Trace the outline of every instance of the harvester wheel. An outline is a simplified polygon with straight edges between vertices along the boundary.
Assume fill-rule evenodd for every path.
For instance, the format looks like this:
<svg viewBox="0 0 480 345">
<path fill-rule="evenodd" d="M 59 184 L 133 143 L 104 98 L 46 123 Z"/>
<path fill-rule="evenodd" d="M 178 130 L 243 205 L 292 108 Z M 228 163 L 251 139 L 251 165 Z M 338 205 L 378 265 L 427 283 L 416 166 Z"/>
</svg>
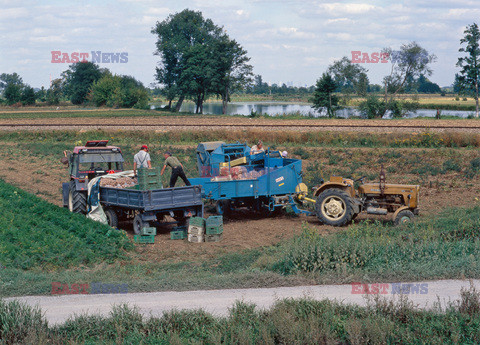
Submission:
<svg viewBox="0 0 480 345">
<path fill-rule="evenodd" d="M 408 223 L 413 221 L 414 215 L 410 210 L 404 210 L 399 212 L 394 220 L 394 224 L 397 225 Z"/>
<path fill-rule="evenodd" d="M 348 193 L 343 190 L 335 188 L 324 190 L 318 197 L 315 207 L 317 216 L 320 221 L 326 225 L 341 226 L 348 224 L 353 219 L 354 213 L 354 204 L 353 200 Z"/>
<path fill-rule="evenodd" d="M 71 181 L 70 184 L 68 199 L 68 207 L 71 212 L 76 213 L 86 214 L 87 212 L 87 193 L 85 192 L 76 191 L 75 185 L 75 181 Z"/>
<path fill-rule="evenodd" d="M 227 215 L 233 210 L 232 208 L 231 201 L 229 200 L 219 200 L 216 202 L 215 209 L 217 214 L 220 215 Z"/>
<path fill-rule="evenodd" d="M 134 233 L 137 235 L 141 234 L 141 232 L 142 228 L 151 226 L 150 225 L 150 223 L 148 222 L 143 221 L 140 214 L 137 214 L 134 219 L 133 221 L 133 225 Z"/>
<path fill-rule="evenodd" d="M 107 220 L 109 226 L 115 228 L 119 227 L 118 226 L 118 216 L 116 212 L 112 209 L 111 208 L 104 210 Z"/>
</svg>

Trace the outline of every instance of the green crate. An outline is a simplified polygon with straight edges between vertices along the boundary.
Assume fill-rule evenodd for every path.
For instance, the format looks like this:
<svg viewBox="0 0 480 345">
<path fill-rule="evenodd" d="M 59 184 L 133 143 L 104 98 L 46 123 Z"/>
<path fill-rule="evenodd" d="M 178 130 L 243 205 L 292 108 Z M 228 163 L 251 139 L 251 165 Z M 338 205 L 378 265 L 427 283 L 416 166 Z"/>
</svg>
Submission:
<svg viewBox="0 0 480 345">
<path fill-rule="evenodd" d="M 142 236 L 151 235 L 155 236 L 156 234 L 156 228 L 154 227 L 145 227 L 141 229 L 141 234 Z"/>
<path fill-rule="evenodd" d="M 139 179 L 141 179 L 149 177 L 160 177 L 161 170 L 160 167 L 154 167 L 150 169 L 144 168 L 142 168 L 137 170 L 137 175 Z"/>
<path fill-rule="evenodd" d="M 187 227 L 185 226 L 176 226 L 178 227 L 174 227 L 170 233 L 170 235 L 172 240 L 183 239 L 187 238 Z"/>
<path fill-rule="evenodd" d="M 173 230 L 170 232 L 170 236 L 171 240 L 179 240 L 187 238 L 187 234 L 186 231 L 182 230 Z"/>
<path fill-rule="evenodd" d="M 223 233 L 223 225 L 218 225 L 220 226 L 207 226 L 205 232 L 208 235 L 212 235 L 219 234 Z"/>
<path fill-rule="evenodd" d="M 206 227 L 213 227 L 222 226 L 223 224 L 223 216 L 211 216 L 206 219 Z"/>
<path fill-rule="evenodd" d="M 205 242 L 217 242 L 221 241 L 221 240 L 223 236 L 222 234 L 210 234 L 205 236 Z"/>
<path fill-rule="evenodd" d="M 201 217 L 192 217 L 190 218 L 189 219 L 189 226 L 194 226 L 202 228 L 206 227 L 205 226 L 205 219 Z"/>
<path fill-rule="evenodd" d="M 134 235 L 134 242 L 138 243 L 142 243 L 153 244 L 154 242 L 154 235 Z"/>
</svg>

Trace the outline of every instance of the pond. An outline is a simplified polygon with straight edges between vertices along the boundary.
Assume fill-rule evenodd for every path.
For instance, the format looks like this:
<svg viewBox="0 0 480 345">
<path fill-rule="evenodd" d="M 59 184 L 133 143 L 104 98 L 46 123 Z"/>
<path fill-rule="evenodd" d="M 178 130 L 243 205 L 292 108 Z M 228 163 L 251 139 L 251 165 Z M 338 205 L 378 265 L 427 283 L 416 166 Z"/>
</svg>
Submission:
<svg viewBox="0 0 480 345">
<path fill-rule="evenodd" d="M 327 117 L 326 109 L 319 112 L 313 109 L 310 104 L 302 103 L 285 103 L 284 102 L 233 102 L 228 104 L 227 111 L 227 115 L 241 115 L 248 116 L 253 113 L 272 116 L 287 115 L 300 115 L 312 117 Z M 210 115 L 218 115 L 222 114 L 222 104 L 219 102 L 209 102 L 204 104 L 203 113 Z M 437 109 L 419 109 L 415 112 L 409 112 L 405 117 L 409 118 L 422 117 L 435 117 Z M 355 108 L 345 108 L 336 111 L 337 117 L 347 118 L 352 117 L 361 117 L 361 113 Z M 454 116 L 466 118 L 470 115 L 474 115 L 474 111 L 446 110 L 439 109 L 442 116 Z M 186 112 L 195 113 L 195 104 L 191 102 L 184 102 L 179 112 Z M 391 118 L 390 112 L 387 112 L 383 118 Z"/>
</svg>

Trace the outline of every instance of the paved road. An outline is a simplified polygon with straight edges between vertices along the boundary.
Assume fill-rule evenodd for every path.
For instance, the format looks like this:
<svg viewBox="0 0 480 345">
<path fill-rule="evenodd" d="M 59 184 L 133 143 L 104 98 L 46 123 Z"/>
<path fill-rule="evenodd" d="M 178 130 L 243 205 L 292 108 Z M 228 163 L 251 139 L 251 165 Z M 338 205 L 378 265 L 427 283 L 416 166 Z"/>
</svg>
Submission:
<svg viewBox="0 0 480 345">
<path fill-rule="evenodd" d="M 137 306 L 143 315 L 161 316 L 164 311 L 175 309 L 197 309 L 201 308 L 217 316 L 223 316 L 228 314 L 228 309 L 237 300 L 254 303 L 260 308 L 269 308 L 279 299 L 309 297 L 319 300 L 326 299 L 335 300 L 351 304 L 366 305 L 366 298 L 359 292 L 364 288 L 356 285 L 320 285 L 316 286 L 282 287 L 276 288 L 216 290 L 177 292 L 162 292 L 115 294 L 100 294 L 49 296 L 27 296 L 14 298 L 33 306 L 36 305 L 40 306 L 50 324 L 62 323 L 70 316 L 74 314 L 95 314 L 108 315 L 112 305 L 124 303 Z M 372 286 L 368 288 L 375 290 L 375 288 L 385 293 L 381 295 L 388 299 L 398 299 L 399 295 L 393 292 L 397 292 L 401 289 L 414 289 L 413 293 L 408 294 L 409 299 L 421 308 L 429 308 L 440 299 L 442 305 L 459 299 L 461 287 L 470 288 L 470 281 L 444 280 L 430 282 L 408 283 L 414 285 L 408 286 L 395 284 Z M 480 280 L 473 280 L 473 284 L 480 290 Z M 353 289 L 358 293 L 352 293 Z"/>
</svg>

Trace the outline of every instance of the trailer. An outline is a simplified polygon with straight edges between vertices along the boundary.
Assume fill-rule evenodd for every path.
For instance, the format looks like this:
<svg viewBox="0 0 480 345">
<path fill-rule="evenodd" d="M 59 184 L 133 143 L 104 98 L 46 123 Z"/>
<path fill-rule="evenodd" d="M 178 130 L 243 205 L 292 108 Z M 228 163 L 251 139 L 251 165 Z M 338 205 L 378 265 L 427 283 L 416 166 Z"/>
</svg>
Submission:
<svg viewBox="0 0 480 345">
<path fill-rule="evenodd" d="M 276 212 L 288 205 L 292 206 L 297 213 L 310 213 L 306 211 L 301 211 L 296 208 L 295 198 L 298 188 L 302 183 L 302 161 L 298 159 L 285 158 L 281 156 L 280 152 L 268 150 L 262 153 L 251 155 L 250 148 L 244 143 L 227 144 L 223 142 L 207 142 L 199 144 L 196 151 L 197 155 L 197 164 L 200 177 L 188 179 L 194 185 L 201 185 L 204 198 L 215 203 L 217 214 L 223 214 L 238 207 L 248 207 L 256 211 Z"/>
<path fill-rule="evenodd" d="M 188 217 L 195 216 L 203 217 L 203 203 L 201 186 L 193 186 L 159 189 L 141 190 L 126 188 L 115 188 L 99 186 L 99 201 L 103 208 L 110 226 L 117 227 L 119 221 L 133 221 L 134 233 L 139 234 L 142 228 L 157 224 L 167 215 L 172 216 L 179 225 L 185 224 Z M 89 141 L 83 146 L 78 146 L 70 153 L 64 152 L 64 156 L 61 161 L 69 167 L 70 181 L 62 183 L 63 206 L 68 207 L 71 212 L 87 214 L 88 208 L 88 185 L 91 180 L 99 177 L 122 172 L 124 159 L 120 148 L 115 146 L 108 146 L 108 140 Z"/>
<path fill-rule="evenodd" d="M 151 190 L 121 189 L 123 188 L 100 187 L 100 202 L 103 208 L 110 226 L 117 227 L 119 219 L 133 219 L 133 226 L 135 234 L 139 234 L 142 228 L 157 224 L 167 215 L 175 219 L 176 223 L 184 225 L 189 217 L 196 216 L 203 217 L 203 204 L 201 186 L 192 185 L 192 186 L 170 188 Z"/>
</svg>

